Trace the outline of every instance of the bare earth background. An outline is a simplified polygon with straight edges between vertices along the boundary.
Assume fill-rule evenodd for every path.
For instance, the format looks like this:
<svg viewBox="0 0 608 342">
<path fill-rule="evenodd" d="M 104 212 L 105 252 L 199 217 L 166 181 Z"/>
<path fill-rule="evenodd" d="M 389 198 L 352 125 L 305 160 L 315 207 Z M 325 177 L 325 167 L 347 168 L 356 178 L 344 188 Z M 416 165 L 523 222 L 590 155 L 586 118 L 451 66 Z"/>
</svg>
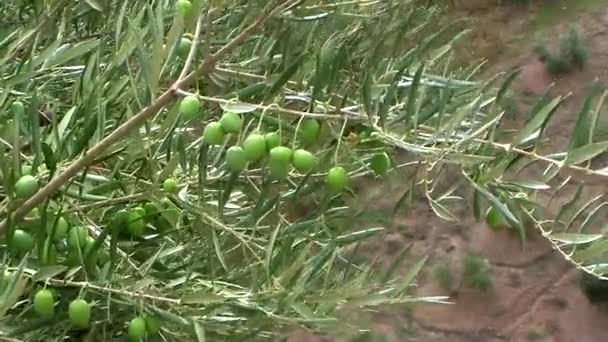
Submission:
<svg viewBox="0 0 608 342">
<path fill-rule="evenodd" d="M 359 251 L 364 257 L 386 261 L 386 265 L 396 258 L 404 247 L 414 243 L 408 260 L 413 263 L 421 256 L 428 255 L 430 259 L 419 279 L 417 295 L 451 295 L 451 305 L 420 305 L 413 308 L 393 307 L 373 315 L 374 333 L 359 340 L 364 341 L 484 342 L 503 341 L 592 342 L 608 341 L 608 310 L 589 302 L 578 287 L 576 271 L 569 265 L 534 231 L 529 231 L 525 251 L 517 236 L 508 231 L 494 232 L 472 218 L 470 208 L 463 208 L 458 214 L 464 219 L 457 223 L 447 223 L 436 217 L 424 200 L 420 200 L 410 212 L 397 212 L 387 228 L 390 233 Z M 608 0 L 532 1 L 530 5 L 516 5 L 520 1 L 464 0 L 455 2 L 454 17 L 471 20 L 466 25 L 474 29 L 460 52 L 462 59 L 488 59 L 484 74 L 490 76 L 517 66 L 522 67 L 522 74 L 514 85 L 515 101 L 507 116 L 513 120 L 525 120 L 527 110 L 533 102 L 550 84 L 555 83 L 550 92 L 553 96 L 572 93 L 553 120 L 548 132 L 552 144 L 551 149 L 560 149 L 566 145 L 583 100 L 595 80 L 606 81 L 608 73 Z M 547 73 L 543 65 L 531 51 L 535 39 L 542 39 L 550 49 L 557 46 L 559 33 L 567 32 L 572 23 L 579 27 L 589 50 L 589 62 L 584 71 L 577 71 L 557 79 Z M 405 175 L 393 175 L 382 187 L 360 184 L 358 191 L 363 194 L 356 202 L 370 211 L 390 217 L 393 206 L 406 188 Z M 484 292 L 459 285 L 463 257 L 470 253 L 481 255 L 491 267 L 492 287 Z M 579 177 L 561 197 L 548 205 L 549 210 L 569 199 L 577 183 L 592 185 L 583 195 L 589 197 L 608 190 L 607 180 Z M 441 288 L 433 276 L 434 266 L 447 263 L 455 276 L 451 293 Z M 344 341 L 339 337 L 315 337 L 302 331 L 288 337 L 290 342 Z M 608 127 L 608 115 L 601 114 L 599 127 Z M 600 166 L 607 166 L 608 162 L 600 160 Z M 404 274 L 410 265 L 402 265 Z"/>
</svg>

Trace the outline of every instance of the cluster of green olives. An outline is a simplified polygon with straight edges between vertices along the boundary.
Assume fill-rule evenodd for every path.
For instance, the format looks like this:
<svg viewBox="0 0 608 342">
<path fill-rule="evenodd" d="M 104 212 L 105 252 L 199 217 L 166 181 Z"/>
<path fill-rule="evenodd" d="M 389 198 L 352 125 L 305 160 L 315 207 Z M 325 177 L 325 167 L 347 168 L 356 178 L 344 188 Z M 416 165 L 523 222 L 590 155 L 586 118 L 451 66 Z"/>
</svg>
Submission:
<svg viewBox="0 0 608 342">
<path fill-rule="evenodd" d="M 149 316 L 139 316 L 134 318 L 128 323 L 127 330 L 127 335 L 130 341 L 143 341 L 147 335 L 152 335 L 157 334 L 160 330 L 160 322 L 156 317 L 148 315 Z M 90 326 L 92 315 L 92 305 L 82 298 L 77 298 L 70 302 L 68 308 L 68 318 L 73 329 L 80 330 L 87 330 Z M 49 320 L 55 318 L 55 313 L 56 299 L 53 291 L 45 287 L 37 291 L 34 296 L 32 302 L 35 313 L 42 318 Z"/>
<path fill-rule="evenodd" d="M 229 147 L 225 153 L 225 160 L 227 168 L 233 173 L 239 173 L 246 169 L 248 164 L 256 162 L 267 156 L 270 175 L 277 179 L 283 179 L 287 177 L 292 166 L 300 174 L 307 174 L 315 169 L 318 164 L 318 158 L 308 150 L 303 148 L 295 149 L 282 145 L 281 138 L 278 132 L 269 132 L 264 134 L 255 131 L 244 138 L 241 144 Z M 243 124 L 242 119 L 238 114 L 228 111 L 223 114 L 219 120 L 210 122 L 206 125 L 203 131 L 203 142 L 209 145 L 223 145 L 227 134 L 238 134 L 241 130 Z M 321 127 L 318 121 L 314 119 L 306 119 L 301 122 L 298 132 L 300 142 L 304 147 L 314 145 L 319 137 Z M 326 177 L 326 184 L 328 189 L 333 192 L 340 192 L 348 185 L 348 173 L 342 166 L 334 166 L 328 170 Z M 195 118 L 201 110 L 201 104 L 199 98 L 195 95 L 188 95 L 183 98 L 179 105 L 180 114 L 187 120 Z M 390 168 L 391 164 L 389 156 L 383 151 L 372 156 L 369 162 L 370 167 L 377 175 L 385 175 Z"/>
</svg>

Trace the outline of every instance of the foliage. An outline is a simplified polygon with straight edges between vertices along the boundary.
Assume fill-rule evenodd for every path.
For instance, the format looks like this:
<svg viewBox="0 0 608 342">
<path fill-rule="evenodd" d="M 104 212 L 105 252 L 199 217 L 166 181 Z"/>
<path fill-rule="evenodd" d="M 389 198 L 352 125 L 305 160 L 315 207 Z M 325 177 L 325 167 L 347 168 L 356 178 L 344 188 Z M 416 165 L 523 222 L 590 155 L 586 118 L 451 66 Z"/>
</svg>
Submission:
<svg viewBox="0 0 608 342">
<path fill-rule="evenodd" d="M 579 31 L 573 27 L 569 30 L 568 34 L 560 36 L 559 44 L 559 52 L 555 54 L 551 53 L 545 46 L 538 42 L 534 47 L 534 51 L 545 64 L 549 72 L 556 75 L 567 73 L 576 68 L 580 70 L 584 68 L 588 58 L 588 51 L 581 37 Z"/>
<path fill-rule="evenodd" d="M 490 288 L 492 284 L 491 271 L 489 265 L 486 260 L 477 255 L 471 254 L 467 254 L 463 259 L 463 282 L 465 286 L 484 291 Z"/>
<path fill-rule="evenodd" d="M 601 100 L 591 97 L 579 116 L 568 151 L 544 155 L 544 130 L 563 99 L 544 97 L 530 110 L 529 119 L 516 133 L 501 131 L 503 98 L 517 73 L 483 82 L 473 80 L 480 66 L 451 70 L 452 47 L 465 35 L 452 25 L 437 31 L 435 7 L 423 8 L 410 1 L 195 1 L 176 12 L 173 1 L 53 1 L 0 2 L 3 26 L 0 38 L 0 119 L 1 233 L 0 332 L 31 341 L 86 335 L 103 341 L 126 334 L 128 321 L 144 317 L 150 337 L 167 340 L 234 341 L 271 339 L 298 324 L 323 333 L 354 329 L 337 319 L 337 313 L 372 306 L 420 301 L 439 302 L 443 297 L 417 298 L 410 289 L 426 258 L 416 262 L 409 272 L 397 275 L 398 262 L 386 271 L 352 261 L 346 251 L 383 232 L 383 227 L 361 226 L 366 214 L 345 205 L 352 193 L 348 187 L 362 177 L 372 175 L 369 162 L 377 154 L 399 149 L 409 160 L 389 171 L 407 173 L 409 186 L 394 210 L 404 210 L 423 197 L 435 214 L 449 222 L 457 220 L 454 208 L 469 199 L 478 220 L 492 205 L 525 242 L 529 227 L 540 230 L 560 251 L 579 245 L 571 261 L 586 272 L 603 274 L 595 261 L 604 236 L 586 234 L 593 221 L 584 221 L 578 234 L 564 236 L 560 229 L 595 215 L 602 199 L 582 207 L 576 198 L 553 217 L 534 201 L 537 191 L 563 190 L 565 182 L 555 178 L 563 170 L 603 177 L 605 172 L 590 168 L 589 161 L 608 149 L 607 143 L 593 140 Z M 245 148 L 243 141 L 250 135 L 277 132 L 285 150 L 257 159 L 257 148 Z M 32 309 L 31 296 L 46 285 L 57 297 L 54 320 L 41 320 Z M 79 330 L 68 321 L 68 306 L 77 297 L 91 305 L 91 329 Z M 307 175 L 292 170 L 290 150 L 304 148 L 319 160 Z M 35 176 L 41 188 L 29 199 L 15 197 L 15 182 L 27 173 Z M 17 228 L 30 235 L 36 246 L 24 254 L 12 242 Z M 243 170 L 240 150 L 227 166 L 226 150 L 241 144 L 248 160 Z M 182 97 L 198 97 L 201 108 L 193 100 L 179 111 Z M 336 166 L 338 177 L 326 185 L 327 172 Z M 58 233 L 61 218 L 71 226 L 66 235 Z M 545 171 L 541 174 L 526 171 L 542 163 Z M 447 176 L 459 178 L 445 186 Z"/>
</svg>

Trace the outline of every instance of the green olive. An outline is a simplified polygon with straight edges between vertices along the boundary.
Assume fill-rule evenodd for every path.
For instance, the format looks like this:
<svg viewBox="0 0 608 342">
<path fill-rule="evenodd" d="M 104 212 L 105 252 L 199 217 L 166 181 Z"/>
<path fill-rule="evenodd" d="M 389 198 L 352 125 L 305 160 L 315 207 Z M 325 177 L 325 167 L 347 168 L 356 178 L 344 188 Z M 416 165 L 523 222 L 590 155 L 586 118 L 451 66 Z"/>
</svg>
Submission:
<svg viewBox="0 0 608 342">
<path fill-rule="evenodd" d="M 68 245 L 72 251 L 77 251 L 79 246 L 81 250 L 85 247 L 87 237 L 89 236 L 88 231 L 86 227 L 80 226 L 75 226 L 70 229 L 68 233 L 68 237 L 67 242 Z"/>
<path fill-rule="evenodd" d="M 233 173 L 238 173 L 242 171 L 246 168 L 247 162 L 247 156 L 245 151 L 242 147 L 236 146 L 231 146 L 226 152 L 226 163 L 230 171 L 235 172 Z"/>
<path fill-rule="evenodd" d="M 281 180 L 285 179 L 289 175 L 290 165 L 287 163 L 280 162 L 276 162 L 271 160 L 269 164 L 270 172 L 271 176 L 276 179 Z"/>
<path fill-rule="evenodd" d="M 231 112 L 225 112 L 220 119 L 219 123 L 220 121 L 221 126 L 226 133 L 238 133 L 240 130 L 242 125 L 242 121 L 239 115 L 235 113 Z"/>
<path fill-rule="evenodd" d="M 91 316 L 91 308 L 89 304 L 85 300 L 81 299 L 76 299 L 69 304 L 68 313 L 69 318 L 72 325 L 79 329 L 85 329 L 89 327 Z"/>
<path fill-rule="evenodd" d="M 278 132 L 271 132 L 264 135 L 264 138 L 267 150 L 270 150 L 275 147 L 280 146 L 281 142 L 280 136 Z"/>
<path fill-rule="evenodd" d="M 223 142 L 225 133 L 220 123 L 218 122 L 210 122 L 205 128 L 203 132 L 203 141 L 209 145 L 221 145 Z"/>
<path fill-rule="evenodd" d="M 167 178 L 163 183 L 163 188 L 166 193 L 170 194 L 174 194 L 178 192 L 178 185 L 176 180 L 174 179 L 176 178 Z"/>
<path fill-rule="evenodd" d="M 55 241 L 61 240 L 65 238 L 69 229 L 69 224 L 63 217 L 59 217 L 56 222 L 50 222 L 52 223 L 47 226 L 47 234 L 50 236 L 52 233 L 54 228 L 54 234 L 52 238 Z"/>
<path fill-rule="evenodd" d="M 284 146 L 279 146 L 270 150 L 270 160 L 274 163 L 286 165 L 288 165 L 291 160 L 293 153 L 292 149 L 289 148 Z"/>
<path fill-rule="evenodd" d="M 145 212 L 145 208 L 137 207 L 130 210 L 127 217 L 128 222 L 127 225 L 127 231 L 134 236 L 141 236 L 144 234 L 146 225 L 143 216 L 144 218 Z"/>
<path fill-rule="evenodd" d="M 195 119 L 199 114 L 201 109 L 201 105 L 200 101 L 197 96 L 193 95 L 188 95 L 181 100 L 179 107 L 179 111 L 183 119 L 187 121 Z"/>
<path fill-rule="evenodd" d="M 141 341 L 145 338 L 146 332 L 146 323 L 145 319 L 141 317 L 137 317 L 130 321 L 129 325 L 128 326 L 128 335 L 130 340 L 133 341 Z"/>
<path fill-rule="evenodd" d="M 292 158 L 292 163 L 295 169 L 301 173 L 307 173 L 311 171 L 317 164 L 317 160 L 315 156 L 310 152 L 303 149 L 299 149 L 295 151 L 294 150 Z"/>
<path fill-rule="evenodd" d="M 160 331 L 160 322 L 158 318 L 154 316 L 148 315 L 145 318 L 146 322 L 146 326 L 148 333 L 154 335 L 159 333 Z"/>
<path fill-rule="evenodd" d="M 320 131 L 320 125 L 318 121 L 314 119 L 306 119 L 301 123 L 300 130 L 300 137 L 301 141 L 304 146 L 309 146 L 314 144 L 318 139 Z"/>
<path fill-rule="evenodd" d="M 345 169 L 339 166 L 335 166 L 330 169 L 327 174 L 326 179 L 326 184 L 329 190 L 333 192 L 340 192 L 345 188 L 348 181 L 348 175 Z"/>
<path fill-rule="evenodd" d="M 17 252 L 21 253 L 25 253 L 31 251 L 34 247 L 35 243 L 34 239 L 32 235 L 20 229 L 16 229 L 13 233 L 12 242 L 12 246 Z"/>
<path fill-rule="evenodd" d="M 175 5 L 177 13 L 183 17 L 187 17 L 191 14 L 192 10 L 192 3 L 188 0 L 178 0 Z"/>
<path fill-rule="evenodd" d="M 93 264 L 97 264 L 97 251 L 93 252 L 93 250 L 92 249 L 95 243 L 95 238 L 88 236 L 85 243 L 83 256 L 89 257 Z M 92 255 L 87 255 L 92 252 Z"/>
<path fill-rule="evenodd" d="M 18 198 L 28 198 L 38 191 L 38 182 L 36 178 L 30 175 L 23 175 L 15 184 L 15 193 Z"/>
<path fill-rule="evenodd" d="M 491 207 L 487 210 L 486 215 L 486 222 L 488 226 L 491 230 L 496 231 L 500 230 L 505 225 L 506 221 L 504 217 L 498 210 L 493 207 Z"/>
<path fill-rule="evenodd" d="M 54 315 L 54 300 L 53 295 L 51 291 L 47 289 L 40 289 L 35 295 L 33 301 L 34 310 L 37 314 L 46 319 L 51 319 Z"/>
<path fill-rule="evenodd" d="M 265 137 L 259 134 L 254 134 L 249 135 L 243 142 L 242 146 L 248 160 L 252 161 L 256 161 L 263 157 L 266 152 L 267 147 Z"/>
<path fill-rule="evenodd" d="M 385 175 L 388 171 L 390 167 L 390 158 L 387 153 L 383 152 L 384 153 L 379 153 L 374 155 L 370 160 L 370 167 L 376 174 L 380 176 Z"/>
<path fill-rule="evenodd" d="M 12 113 L 20 118 L 23 118 L 25 115 L 25 107 L 23 103 L 22 102 L 17 100 L 18 101 L 14 101 L 11 105 L 11 109 Z"/>
<path fill-rule="evenodd" d="M 178 56 L 184 59 L 187 57 L 190 51 L 192 46 L 192 42 L 193 41 L 188 38 L 184 37 L 182 37 L 176 51 Z"/>
<path fill-rule="evenodd" d="M 154 203 L 150 202 L 148 202 L 144 204 L 145 216 L 150 219 L 152 219 L 158 216 L 159 215 L 159 211 L 157 207 Z"/>
</svg>

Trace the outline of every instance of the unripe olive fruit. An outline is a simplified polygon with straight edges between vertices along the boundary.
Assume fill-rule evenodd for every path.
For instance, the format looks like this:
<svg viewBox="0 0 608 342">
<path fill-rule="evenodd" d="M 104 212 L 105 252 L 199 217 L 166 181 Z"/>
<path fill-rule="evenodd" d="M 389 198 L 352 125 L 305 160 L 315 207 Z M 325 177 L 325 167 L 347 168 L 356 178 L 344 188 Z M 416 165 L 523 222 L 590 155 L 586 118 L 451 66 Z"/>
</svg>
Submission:
<svg viewBox="0 0 608 342">
<path fill-rule="evenodd" d="M 267 150 L 270 150 L 275 147 L 280 146 L 281 142 L 280 136 L 278 132 L 271 132 L 264 135 L 264 138 L 266 145 Z"/>
<path fill-rule="evenodd" d="M 130 210 L 127 216 L 127 228 L 128 232 L 134 236 L 141 236 L 144 234 L 146 225 L 143 216 L 145 215 L 145 211 L 142 207 L 138 207 Z"/>
<path fill-rule="evenodd" d="M 137 317 L 130 321 L 129 325 L 128 326 L 128 335 L 130 340 L 133 341 L 141 341 L 145 338 L 146 332 L 146 321 L 141 317 Z"/>
<path fill-rule="evenodd" d="M 18 198 L 28 198 L 34 194 L 38 189 L 38 182 L 36 178 L 30 175 L 23 175 L 15 184 L 15 193 Z"/>
<path fill-rule="evenodd" d="M 18 115 L 16 116 L 23 117 L 25 114 L 25 108 L 24 104 L 20 101 L 14 101 L 11 105 L 11 109 L 12 113 Z"/>
<path fill-rule="evenodd" d="M 384 153 L 379 153 L 374 155 L 370 160 L 370 167 L 376 174 L 381 176 L 386 174 L 390 167 L 390 158 L 387 153 L 383 152 Z"/>
<path fill-rule="evenodd" d="M 54 316 L 54 300 L 53 295 L 51 291 L 47 289 L 40 289 L 35 295 L 33 301 L 34 311 L 39 315 L 44 318 L 49 319 Z"/>
<path fill-rule="evenodd" d="M 163 188 L 166 193 L 170 194 L 174 194 L 178 192 L 178 186 L 177 181 L 173 178 L 167 178 L 163 183 Z"/>
<path fill-rule="evenodd" d="M 148 333 L 154 335 L 159 333 L 160 331 L 160 322 L 158 318 L 154 316 L 148 315 L 147 315 L 145 319 L 146 323 L 146 326 Z"/>
<path fill-rule="evenodd" d="M 340 192 L 345 188 L 348 181 L 348 175 L 345 169 L 339 166 L 335 166 L 330 169 L 327 174 L 326 179 L 326 184 L 329 190 L 333 192 Z"/>
<path fill-rule="evenodd" d="M 503 216 L 498 210 L 493 207 L 491 207 L 487 210 L 486 215 L 486 224 L 487 222 L 489 228 L 495 231 L 497 231 L 501 229 L 505 224 L 505 220 Z"/>
<path fill-rule="evenodd" d="M 221 145 L 223 142 L 225 133 L 220 123 L 218 122 L 210 122 L 205 128 L 203 132 L 203 141 L 209 145 Z"/>
<path fill-rule="evenodd" d="M 81 299 L 77 299 L 69 303 L 68 314 L 71 324 L 75 327 L 79 329 L 85 329 L 89 327 L 91 316 L 91 308 L 89 304 L 85 300 Z"/>
<path fill-rule="evenodd" d="M 56 222 L 56 224 L 54 221 L 50 223 L 47 227 L 47 234 L 49 234 L 49 237 L 53 232 L 53 228 L 54 230 L 54 234 L 52 238 L 55 241 L 64 239 L 67 235 L 67 233 L 69 229 L 69 225 L 67 221 L 62 217 L 59 217 Z"/>
<path fill-rule="evenodd" d="M 77 251 L 79 246 L 82 250 L 85 246 L 87 237 L 89 236 L 86 227 L 80 226 L 75 226 L 70 229 L 68 233 L 67 243 L 72 251 Z"/>
<path fill-rule="evenodd" d="M 305 119 L 301 124 L 300 129 L 300 137 L 301 141 L 304 146 L 309 146 L 314 144 L 317 140 L 319 136 L 320 130 L 320 125 L 318 121 L 314 119 Z"/>
<path fill-rule="evenodd" d="M 286 165 L 290 162 L 293 152 L 290 148 L 283 146 L 279 146 L 270 150 L 270 160 L 274 163 L 282 164 Z"/>
<path fill-rule="evenodd" d="M 196 118 L 200 111 L 201 105 L 200 101 L 197 96 L 193 95 L 188 95 L 181 100 L 179 107 L 179 111 L 183 119 L 187 121 L 191 120 Z"/>
<path fill-rule="evenodd" d="M 242 121 L 239 115 L 235 113 L 231 112 L 225 112 L 220 119 L 219 123 L 220 121 L 221 126 L 226 133 L 238 133 L 240 130 L 242 125 Z"/>
<path fill-rule="evenodd" d="M 293 152 L 292 163 L 295 169 L 301 173 L 307 173 L 311 171 L 316 165 L 317 161 L 316 157 L 310 152 L 306 150 L 302 149 L 298 149 Z"/>
<path fill-rule="evenodd" d="M 154 203 L 150 202 L 148 202 L 144 204 L 144 206 L 145 214 L 146 218 L 151 219 L 159 215 L 159 211 L 157 207 Z"/>
<path fill-rule="evenodd" d="M 247 164 L 247 156 L 245 151 L 242 147 L 236 146 L 231 146 L 226 152 L 226 163 L 230 171 L 237 173 L 245 169 Z"/>
<path fill-rule="evenodd" d="M 183 37 L 182 37 L 176 51 L 178 56 L 185 59 L 188 55 L 192 46 L 192 42 L 189 38 Z"/>
<path fill-rule="evenodd" d="M 93 237 L 89 236 L 88 236 L 86 240 L 84 248 L 84 252 L 83 256 L 88 256 L 89 253 L 93 253 L 92 250 L 93 247 L 95 243 L 95 239 Z M 92 263 L 97 263 L 97 252 L 94 252 L 94 254 L 90 256 Z"/>
<path fill-rule="evenodd" d="M 275 162 L 271 160 L 269 164 L 270 173 L 273 178 L 280 180 L 287 178 L 289 174 L 290 165 L 287 163 L 279 162 Z"/>
<path fill-rule="evenodd" d="M 251 134 L 243 141 L 242 146 L 248 160 L 252 161 L 256 161 L 263 157 L 266 152 L 267 147 L 265 137 L 259 134 Z"/>
<path fill-rule="evenodd" d="M 17 252 L 21 253 L 25 253 L 31 251 L 34 247 L 35 243 L 32 235 L 20 229 L 16 229 L 13 234 L 12 241 L 12 246 Z"/>
<path fill-rule="evenodd" d="M 23 165 L 21 168 L 21 174 L 24 175 L 32 175 L 32 166 L 30 165 Z"/>
<path fill-rule="evenodd" d="M 176 10 L 178 14 L 184 17 L 188 17 L 190 14 L 192 10 L 192 3 L 188 0 L 178 0 L 176 3 Z"/>
</svg>

